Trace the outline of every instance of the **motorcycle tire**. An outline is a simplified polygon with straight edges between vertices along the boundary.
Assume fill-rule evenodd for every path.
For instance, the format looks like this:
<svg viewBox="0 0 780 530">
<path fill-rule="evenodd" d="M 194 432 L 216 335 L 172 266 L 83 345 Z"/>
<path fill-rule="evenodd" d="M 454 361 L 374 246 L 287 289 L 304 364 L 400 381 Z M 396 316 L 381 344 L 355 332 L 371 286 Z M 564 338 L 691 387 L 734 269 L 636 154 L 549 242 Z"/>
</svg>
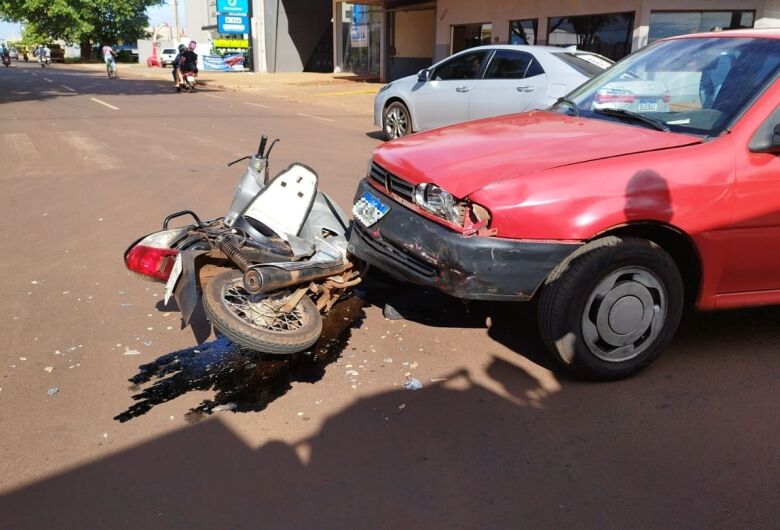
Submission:
<svg viewBox="0 0 780 530">
<path fill-rule="evenodd" d="M 243 274 L 237 270 L 230 270 L 216 276 L 203 287 L 203 303 L 206 314 L 216 329 L 232 341 L 244 347 L 261 352 L 280 355 L 287 355 L 303 351 L 316 343 L 322 333 L 322 318 L 314 303 L 305 295 L 291 312 L 282 314 L 274 312 L 273 306 L 283 303 L 283 299 L 276 299 L 261 295 L 252 296 L 243 289 Z M 255 311 L 254 317 L 266 322 L 257 322 L 241 308 L 249 308 Z"/>
</svg>

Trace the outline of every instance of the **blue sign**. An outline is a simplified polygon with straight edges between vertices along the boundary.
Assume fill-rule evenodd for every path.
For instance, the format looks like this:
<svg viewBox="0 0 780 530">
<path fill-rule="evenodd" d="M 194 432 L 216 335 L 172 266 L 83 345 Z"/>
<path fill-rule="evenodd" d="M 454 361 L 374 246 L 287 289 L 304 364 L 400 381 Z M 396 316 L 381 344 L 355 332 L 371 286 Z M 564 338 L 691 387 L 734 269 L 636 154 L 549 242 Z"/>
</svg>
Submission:
<svg viewBox="0 0 780 530">
<path fill-rule="evenodd" d="M 246 16 L 219 15 L 218 18 L 218 32 L 221 34 L 249 34 L 248 17 Z"/>
<path fill-rule="evenodd" d="M 217 12 L 227 14 L 248 14 L 248 0 L 217 0 Z"/>
</svg>

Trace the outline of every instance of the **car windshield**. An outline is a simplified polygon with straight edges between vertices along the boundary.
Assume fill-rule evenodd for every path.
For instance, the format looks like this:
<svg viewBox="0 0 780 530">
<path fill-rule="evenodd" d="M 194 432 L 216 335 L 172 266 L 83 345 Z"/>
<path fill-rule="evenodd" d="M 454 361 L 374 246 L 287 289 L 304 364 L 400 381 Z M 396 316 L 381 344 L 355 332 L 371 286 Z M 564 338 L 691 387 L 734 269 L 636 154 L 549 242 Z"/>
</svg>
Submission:
<svg viewBox="0 0 780 530">
<path fill-rule="evenodd" d="M 635 124 L 703 136 L 717 136 L 731 124 L 760 92 L 776 77 L 780 68 L 780 39 L 766 39 L 719 37 L 679 39 L 659 42 L 625 59 L 572 92 L 567 99 L 553 106 L 553 110 L 597 119 L 626 121 Z"/>
</svg>

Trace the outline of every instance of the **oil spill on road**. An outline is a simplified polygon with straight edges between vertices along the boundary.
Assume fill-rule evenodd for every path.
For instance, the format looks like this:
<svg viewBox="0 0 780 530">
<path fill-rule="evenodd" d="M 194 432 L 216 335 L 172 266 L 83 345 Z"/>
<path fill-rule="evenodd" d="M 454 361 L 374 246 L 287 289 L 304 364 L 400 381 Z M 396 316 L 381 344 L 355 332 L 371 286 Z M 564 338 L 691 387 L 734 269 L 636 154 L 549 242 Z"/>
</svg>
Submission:
<svg viewBox="0 0 780 530">
<path fill-rule="evenodd" d="M 144 414 L 157 405 L 168 402 L 191 391 L 217 391 L 213 399 L 205 400 L 186 414 L 187 421 L 196 422 L 217 407 L 238 412 L 260 411 L 289 390 L 292 382 L 314 383 L 324 376 L 326 366 L 337 360 L 346 347 L 353 328 L 359 327 L 364 317 L 364 299 L 354 296 L 336 304 L 324 319 L 322 336 L 310 351 L 292 356 L 269 356 L 241 348 L 224 337 L 193 347 L 169 353 L 160 357 L 153 362 L 139 367 L 139 373 L 130 379 L 131 390 L 140 392 L 132 397 L 135 403 L 113 419 L 123 423 Z M 153 380 L 153 384 L 141 390 L 142 386 Z"/>
</svg>

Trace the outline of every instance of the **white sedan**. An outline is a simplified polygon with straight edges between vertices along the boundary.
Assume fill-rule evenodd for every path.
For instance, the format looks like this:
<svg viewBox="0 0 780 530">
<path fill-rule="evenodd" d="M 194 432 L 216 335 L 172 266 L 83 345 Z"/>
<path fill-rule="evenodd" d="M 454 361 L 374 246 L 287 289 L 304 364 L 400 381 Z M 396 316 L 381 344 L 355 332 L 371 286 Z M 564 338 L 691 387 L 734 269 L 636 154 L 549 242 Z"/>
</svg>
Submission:
<svg viewBox="0 0 780 530">
<path fill-rule="evenodd" d="M 592 77 L 611 67 L 614 61 L 594 53 L 567 48 L 519 45 L 492 45 L 471 48 L 454 55 L 418 73 L 392 82 L 382 87 L 375 98 L 374 107 L 375 124 L 382 129 L 389 140 L 415 132 L 480 118 L 546 108 Z"/>
</svg>

